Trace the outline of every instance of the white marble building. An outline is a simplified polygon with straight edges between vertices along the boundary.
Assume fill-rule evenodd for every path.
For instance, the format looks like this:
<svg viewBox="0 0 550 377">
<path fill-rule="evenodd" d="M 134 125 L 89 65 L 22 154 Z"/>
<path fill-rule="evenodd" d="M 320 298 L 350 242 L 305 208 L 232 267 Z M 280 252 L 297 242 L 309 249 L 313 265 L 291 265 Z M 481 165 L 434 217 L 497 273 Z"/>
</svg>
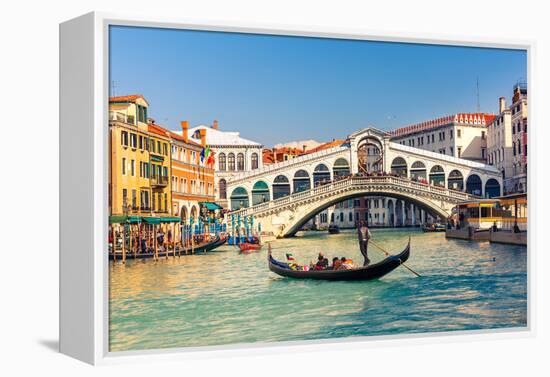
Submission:
<svg viewBox="0 0 550 377">
<path fill-rule="evenodd" d="M 206 133 L 206 144 L 215 154 L 215 195 L 216 201 L 225 208 L 228 208 L 227 183 L 228 180 L 239 174 L 257 169 L 263 167 L 262 158 L 263 145 L 240 136 L 240 132 L 220 130 L 218 122 L 214 121 L 212 126 L 202 125 L 190 128 L 188 132 L 191 140 L 200 143 L 201 133 Z M 258 191 L 261 196 L 261 189 Z M 269 201 L 269 192 L 267 198 Z"/>
<path fill-rule="evenodd" d="M 408 126 L 399 128 L 391 132 L 391 141 L 404 145 L 459 158 L 485 163 L 487 159 L 487 126 L 495 117 L 494 115 L 479 113 L 460 113 L 453 115 L 444 117 Z"/>
</svg>

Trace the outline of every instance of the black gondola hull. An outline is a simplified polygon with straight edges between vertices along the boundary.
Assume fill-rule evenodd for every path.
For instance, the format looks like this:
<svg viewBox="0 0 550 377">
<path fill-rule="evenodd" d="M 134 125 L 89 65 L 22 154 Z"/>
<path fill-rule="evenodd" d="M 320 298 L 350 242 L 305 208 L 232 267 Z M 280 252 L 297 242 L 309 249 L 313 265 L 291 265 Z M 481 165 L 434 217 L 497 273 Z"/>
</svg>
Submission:
<svg viewBox="0 0 550 377">
<path fill-rule="evenodd" d="M 365 267 L 361 267 L 348 270 L 327 270 L 317 271 L 313 270 L 307 271 L 299 271 L 288 268 L 284 268 L 285 263 L 277 261 L 269 254 L 268 258 L 269 270 L 281 276 L 299 279 L 310 279 L 336 281 L 363 281 L 377 279 L 382 277 L 389 273 L 407 261 L 410 255 L 410 239 L 407 247 L 399 254 L 390 256 L 379 262 Z"/>
</svg>

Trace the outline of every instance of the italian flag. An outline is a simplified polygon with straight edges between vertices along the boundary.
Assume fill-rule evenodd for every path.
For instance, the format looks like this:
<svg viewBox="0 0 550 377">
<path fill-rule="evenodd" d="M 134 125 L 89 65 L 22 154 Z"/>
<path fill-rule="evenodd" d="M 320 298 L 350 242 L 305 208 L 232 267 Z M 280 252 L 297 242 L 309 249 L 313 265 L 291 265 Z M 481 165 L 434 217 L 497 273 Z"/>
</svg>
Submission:
<svg viewBox="0 0 550 377">
<path fill-rule="evenodd" d="M 287 260 L 292 261 L 296 260 L 295 259 L 291 253 L 287 253 L 286 256 Z"/>
</svg>

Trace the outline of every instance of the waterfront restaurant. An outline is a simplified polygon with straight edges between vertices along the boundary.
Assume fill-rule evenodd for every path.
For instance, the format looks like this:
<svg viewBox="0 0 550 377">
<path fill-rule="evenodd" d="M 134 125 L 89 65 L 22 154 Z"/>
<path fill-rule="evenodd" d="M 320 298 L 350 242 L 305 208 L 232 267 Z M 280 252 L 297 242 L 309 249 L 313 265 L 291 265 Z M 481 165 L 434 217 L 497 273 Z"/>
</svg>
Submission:
<svg viewBox="0 0 550 377">
<path fill-rule="evenodd" d="M 527 193 L 520 193 L 499 197 L 497 198 L 503 211 L 506 216 L 503 216 L 501 222 L 502 224 L 500 228 L 503 230 L 514 231 L 514 228 L 517 224 L 516 232 L 520 232 L 527 231 Z"/>
<path fill-rule="evenodd" d="M 476 230 L 482 230 L 491 228 L 495 224 L 499 229 L 502 225 L 503 212 L 498 199 L 482 199 L 480 200 L 475 200 L 459 203 L 455 208 L 455 210 L 460 222 L 460 227 L 470 226 Z"/>
</svg>

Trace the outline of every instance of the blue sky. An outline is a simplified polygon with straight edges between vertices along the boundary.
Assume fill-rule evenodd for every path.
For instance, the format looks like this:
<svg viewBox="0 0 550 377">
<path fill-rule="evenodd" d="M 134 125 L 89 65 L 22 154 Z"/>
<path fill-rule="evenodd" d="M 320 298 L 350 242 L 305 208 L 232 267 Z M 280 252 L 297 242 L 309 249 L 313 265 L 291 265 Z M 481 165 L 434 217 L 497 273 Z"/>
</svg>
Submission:
<svg viewBox="0 0 550 377">
<path fill-rule="evenodd" d="M 171 129 L 179 129 L 180 120 L 189 120 L 191 125 L 210 124 L 216 118 L 224 130 L 240 131 L 242 136 L 270 146 L 282 142 L 312 138 L 321 141 L 344 138 L 350 133 L 364 127 L 371 126 L 386 130 L 459 112 L 475 112 L 477 106 L 476 81 L 479 77 L 480 111 L 497 113 L 498 97 L 505 96 L 510 101 L 513 84 L 527 77 L 526 51 L 328 39 L 127 27 L 112 27 L 110 38 L 110 76 L 116 95 L 140 93 L 150 102 L 149 114 L 160 124 Z"/>
</svg>

